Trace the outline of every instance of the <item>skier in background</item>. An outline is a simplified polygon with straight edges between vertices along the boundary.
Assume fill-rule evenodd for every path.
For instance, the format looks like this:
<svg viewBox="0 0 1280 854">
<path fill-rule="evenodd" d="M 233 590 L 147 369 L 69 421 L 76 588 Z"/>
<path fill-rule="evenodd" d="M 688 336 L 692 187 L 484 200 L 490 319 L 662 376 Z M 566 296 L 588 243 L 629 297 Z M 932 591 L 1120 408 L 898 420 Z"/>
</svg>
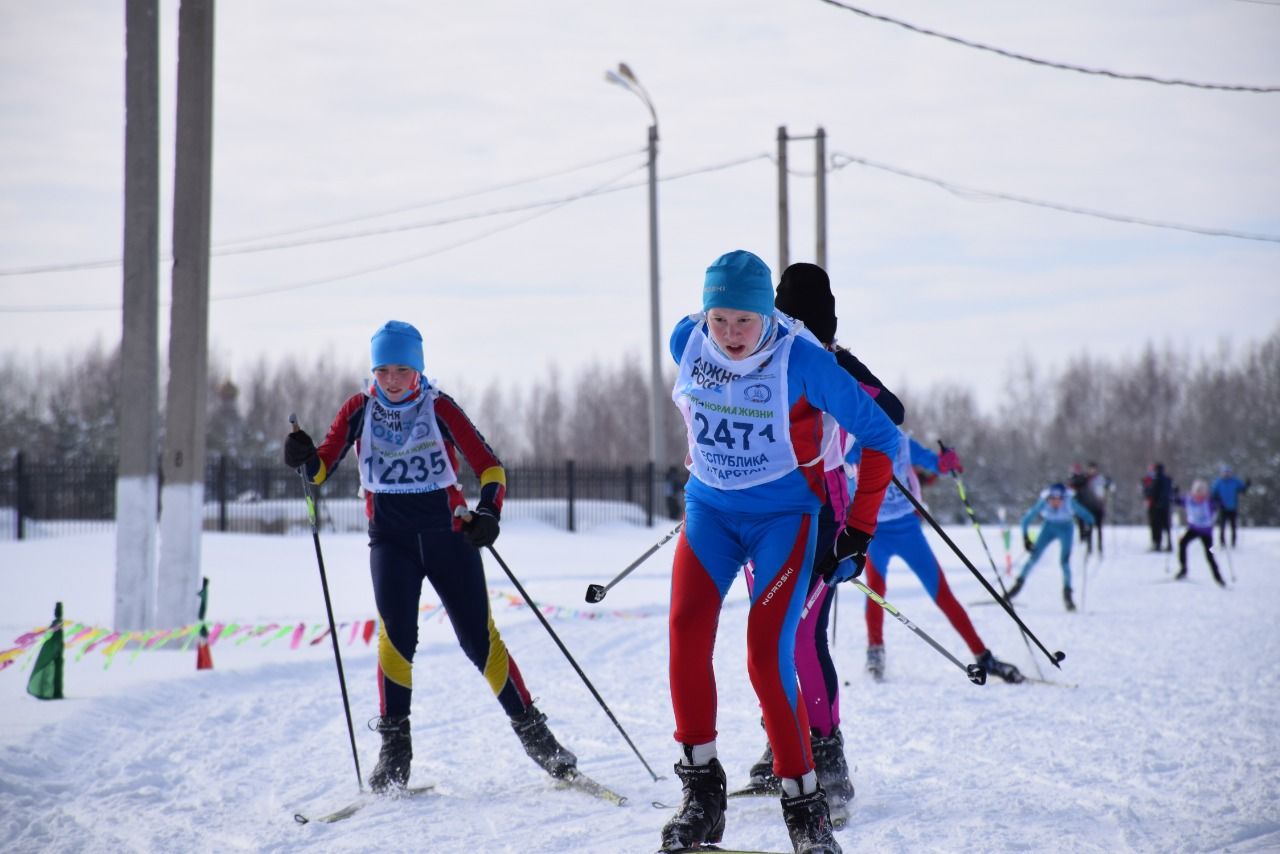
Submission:
<svg viewBox="0 0 1280 854">
<path fill-rule="evenodd" d="M 1041 493 L 1037 501 L 1022 517 L 1021 524 L 1024 546 L 1029 555 L 1013 585 L 1008 591 L 1006 599 L 1010 601 L 1020 592 L 1030 571 L 1051 543 L 1058 539 L 1061 543 L 1060 558 L 1063 580 L 1063 593 L 1064 605 L 1068 611 L 1076 611 L 1072 596 L 1070 560 L 1073 536 L 1072 516 L 1084 518 L 1091 526 L 1095 521 L 1091 513 L 1077 501 L 1063 483 L 1054 483 Z M 1037 540 L 1033 543 L 1029 535 L 1029 526 L 1038 518 L 1043 521 Z"/>
<path fill-rule="evenodd" d="M 838 854 L 826 797 L 814 770 L 806 705 L 798 690 L 794 656 L 795 635 L 813 571 L 840 580 L 860 574 L 897 447 L 895 425 L 827 351 L 795 330 L 774 308 L 774 290 L 768 266 L 754 254 L 739 250 L 722 255 L 706 270 L 701 311 L 679 321 L 669 347 L 680 368 L 672 395 L 686 422 L 691 476 L 686 487 L 686 515 L 673 563 L 669 623 L 670 688 L 680 757 L 674 769 L 682 784 L 682 803 L 661 831 L 664 852 L 701 847 L 722 839 L 727 805 L 726 777 L 717 757 L 715 672 L 712 661 L 719 615 L 724 597 L 744 564 L 752 561 L 756 575 L 747 623 L 747 669 L 762 710 L 782 790 L 781 809 L 795 852 Z M 861 481 L 835 545 L 815 563 L 816 518 L 824 498 L 825 412 L 861 439 L 865 447 Z"/>
<path fill-rule="evenodd" d="M 1231 466 L 1223 463 L 1220 467 L 1219 477 L 1214 480 L 1209 493 L 1217 504 L 1218 512 L 1217 523 L 1219 527 L 1219 545 L 1226 546 L 1226 529 L 1229 522 L 1231 531 L 1231 547 L 1235 548 L 1237 540 L 1237 521 L 1240 495 L 1248 490 L 1252 482 L 1248 479 L 1242 481 L 1235 475 Z"/>
<path fill-rule="evenodd" d="M 1187 548 L 1191 541 L 1200 540 L 1214 580 L 1221 588 L 1226 586 L 1212 551 L 1214 519 L 1217 504 L 1211 496 L 1208 484 L 1202 479 L 1196 479 L 1192 484 L 1190 496 L 1179 496 L 1175 499 L 1183 513 L 1186 530 L 1179 540 L 1178 547 L 1179 570 L 1174 579 L 1185 579 L 1187 575 Z"/>
<path fill-rule="evenodd" d="M 941 566 L 926 540 L 919 515 L 907 497 L 892 482 L 887 489 L 878 518 L 877 535 L 868 552 L 866 585 L 880 595 L 885 595 L 888 568 L 893 557 L 901 557 L 920 581 L 935 603 L 965 642 L 976 661 L 987 673 L 1014 684 L 1025 679 L 1015 666 L 996 659 L 977 633 L 967 613 L 951 592 Z M 934 474 L 946 474 L 953 470 L 963 474 L 964 469 L 954 449 L 947 449 L 939 456 L 902 430 L 895 471 L 898 481 L 908 487 L 919 501 L 922 493 L 916 466 Z M 885 651 L 883 634 L 884 610 L 868 598 L 865 608 L 867 632 L 867 669 L 878 682 L 883 679 L 885 668 Z M 855 463 L 860 449 L 854 448 L 849 459 Z"/>
<path fill-rule="evenodd" d="M 324 484 L 353 447 L 366 502 L 372 583 L 379 619 L 377 675 L 380 715 L 369 724 L 383 738 L 379 759 L 367 782 L 376 794 L 405 788 L 413 755 L 410 728 L 413 662 L 418 636 L 418 611 L 423 579 L 428 580 L 440 598 L 465 654 L 484 676 L 528 755 L 553 778 L 576 776 L 576 756 L 557 742 L 533 700 L 493 621 L 480 551 L 496 541 L 505 490 L 505 471 L 499 459 L 458 404 L 423 378 L 422 336 L 411 324 L 392 320 L 380 327 L 371 339 L 372 385 L 343 403 L 318 449 L 306 432 L 296 428 L 285 440 L 284 455 L 287 466 L 301 469 L 312 484 Z M 480 497 L 467 522 L 454 514 L 467 506 L 457 475 L 459 453 L 479 477 Z"/>
</svg>

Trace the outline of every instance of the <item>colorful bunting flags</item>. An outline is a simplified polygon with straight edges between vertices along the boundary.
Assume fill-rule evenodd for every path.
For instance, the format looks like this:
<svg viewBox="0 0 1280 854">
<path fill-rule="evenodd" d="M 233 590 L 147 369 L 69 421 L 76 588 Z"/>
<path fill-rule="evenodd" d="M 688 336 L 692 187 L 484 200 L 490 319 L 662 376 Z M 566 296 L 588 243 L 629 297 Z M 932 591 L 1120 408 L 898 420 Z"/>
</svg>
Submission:
<svg viewBox="0 0 1280 854">
<path fill-rule="evenodd" d="M 159 650 L 167 647 L 185 650 L 197 639 L 205 649 L 230 640 L 239 645 L 254 639 L 261 639 L 261 646 L 265 647 L 288 636 L 290 649 L 319 644 L 327 638 L 329 629 L 326 624 L 287 623 L 246 624 L 202 621 L 174 629 L 121 631 L 56 618 L 52 624 L 26 632 L 14 640 L 12 648 L 0 650 L 0 672 L 16 663 L 20 657 L 40 646 L 42 640 L 53 633 L 61 634 L 65 650 L 77 650 L 74 658 L 77 662 L 87 653 L 98 649 L 104 656 L 104 669 L 109 668 L 117 653 L 131 646 L 130 662 L 143 650 Z M 556 619 L 644 618 L 666 610 L 653 608 L 608 611 L 568 608 L 543 603 L 538 608 L 545 616 Z M 377 633 L 377 619 L 364 619 L 336 624 L 340 639 L 344 634 L 348 647 L 360 639 L 368 647 Z M 504 591 L 490 591 L 490 599 L 510 609 L 522 609 L 528 607 L 520 597 Z M 434 616 L 441 621 L 446 617 L 443 607 L 436 603 L 426 603 L 419 609 L 424 619 Z"/>
</svg>

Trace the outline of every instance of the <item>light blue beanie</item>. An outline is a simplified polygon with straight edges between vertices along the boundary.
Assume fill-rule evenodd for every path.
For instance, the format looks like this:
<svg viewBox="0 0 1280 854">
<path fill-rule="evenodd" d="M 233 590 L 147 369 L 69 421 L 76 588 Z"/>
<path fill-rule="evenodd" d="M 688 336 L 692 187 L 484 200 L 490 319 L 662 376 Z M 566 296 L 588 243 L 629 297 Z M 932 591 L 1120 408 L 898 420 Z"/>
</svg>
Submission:
<svg viewBox="0 0 1280 854">
<path fill-rule="evenodd" d="M 384 324 L 371 338 L 371 370 L 383 365 L 406 365 L 422 373 L 424 369 L 424 361 L 421 335 L 415 327 L 406 322 L 391 320 Z"/>
<path fill-rule="evenodd" d="M 743 250 L 734 250 L 719 257 L 706 271 L 703 294 L 703 310 L 722 308 L 753 312 L 762 315 L 766 318 L 772 317 L 774 310 L 774 291 L 770 269 L 758 256 Z"/>
</svg>

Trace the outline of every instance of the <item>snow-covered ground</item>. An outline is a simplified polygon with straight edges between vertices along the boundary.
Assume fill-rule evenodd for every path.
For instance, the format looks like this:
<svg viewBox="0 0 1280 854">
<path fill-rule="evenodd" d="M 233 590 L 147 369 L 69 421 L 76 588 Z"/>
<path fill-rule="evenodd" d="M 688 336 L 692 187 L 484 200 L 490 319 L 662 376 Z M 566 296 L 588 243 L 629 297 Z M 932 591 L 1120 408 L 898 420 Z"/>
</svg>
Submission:
<svg viewBox="0 0 1280 854">
<path fill-rule="evenodd" d="M 415 670 L 413 783 L 435 783 L 437 794 L 408 801 L 377 803 L 338 825 L 295 824 L 294 811 L 322 812 L 351 800 L 356 784 L 330 642 L 291 648 L 288 637 L 223 640 L 213 647 L 214 670 L 196 672 L 194 650 L 121 651 L 108 669 L 99 650 L 67 656 L 65 701 L 39 701 L 24 693 L 32 655 L 0 672 L 0 851 L 220 851 L 643 852 L 656 850 L 661 826 L 679 797 L 666 674 L 666 605 L 671 543 L 592 607 L 582 601 L 587 583 L 605 583 L 669 530 L 618 524 L 569 535 L 532 521 L 506 524 L 497 549 L 538 603 L 557 607 L 551 623 L 661 780 L 653 780 L 532 613 L 494 598 L 497 623 L 556 734 L 579 755 L 582 769 L 631 798 L 623 808 L 552 786 L 523 754 L 498 705 L 435 613 L 424 616 Z M 1064 613 L 1056 563 L 1041 561 L 1019 599 L 1020 613 L 1049 649 L 1067 652 L 1060 674 L 1025 646 L 1011 620 L 997 607 L 969 608 L 977 629 L 997 655 L 1066 685 L 973 685 L 950 663 L 893 619 L 886 620 L 889 679 L 877 685 L 862 670 L 866 642 L 860 593 L 841 589 L 834 647 L 842 678 L 843 727 L 857 794 L 849 827 L 838 834 L 845 851 L 1277 851 L 1280 840 L 1280 529 L 1246 529 L 1225 573 L 1237 577 L 1226 591 L 1211 583 L 1202 555 L 1192 550 L 1190 580 L 1169 584 L 1169 558 L 1146 551 L 1146 533 L 1138 528 L 1108 529 L 1107 555 L 1076 588 L 1080 613 Z M 0 648 L 50 619 L 54 601 L 63 601 L 68 620 L 111 625 L 114 541 L 110 533 L 0 544 Z M 324 622 L 323 603 L 310 536 L 206 535 L 203 562 L 210 584 L 210 619 L 257 625 Z M 739 583 L 727 600 L 719 632 L 720 755 L 733 783 L 742 781 L 764 744 L 744 662 L 745 592 Z M 374 616 L 363 536 L 326 534 L 322 539 L 337 620 L 348 623 Z M 376 711 L 373 649 L 344 635 L 342 650 L 364 774 L 373 766 L 378 738 L 363 725 Z M 782 851 L 790 849 L 776 801 L 731 801 L 726 843 Z M 904 565 L 890 567 L 888 599 L 959 657 L 966 649 Z M 986 597 L 967 569 L 929 534 L 962 603 Z M 990 569 L 972 526 L 947 530 L 980 569 Z M 500 568 L 486 556 L 491 588 L 499 594 L 516 592 Z M 1002 568 L 998 530 L 984 530 Z"/>
</svg>

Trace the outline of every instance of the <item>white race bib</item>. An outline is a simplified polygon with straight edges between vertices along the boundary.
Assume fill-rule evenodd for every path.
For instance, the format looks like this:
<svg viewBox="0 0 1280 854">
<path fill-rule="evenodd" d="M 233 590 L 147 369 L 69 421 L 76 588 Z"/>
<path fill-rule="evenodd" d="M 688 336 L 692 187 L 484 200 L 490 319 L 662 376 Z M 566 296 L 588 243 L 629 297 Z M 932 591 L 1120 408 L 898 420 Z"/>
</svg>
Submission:
<svg viewBox="0 0 1280 854">
<path fill-rule="evenodd" d="M 458 482 L 439 430 L 434 412 L 435 390 L 427 389 L 417 400 L 405 405 L 387 405 L 372 395 L 366 405 L 360 444 L 360 479 L 364 490 L 371 492 L 394 493 L 424 493 L 446 488 Z"/>
<path fill-rule="evenodd" d="M 681 358 L 679 373 L 671 396 L 685 419 L 692 474 L 704 483 L 723 490 L 741 489 L 778 479 L 798 467 L 791 440 L 786 376 L 794 337 L 787 334 L 761 352 L 738 362 L 721 355 L 706 333 L 704 320 L 692 331 Z"/>
</svg>

